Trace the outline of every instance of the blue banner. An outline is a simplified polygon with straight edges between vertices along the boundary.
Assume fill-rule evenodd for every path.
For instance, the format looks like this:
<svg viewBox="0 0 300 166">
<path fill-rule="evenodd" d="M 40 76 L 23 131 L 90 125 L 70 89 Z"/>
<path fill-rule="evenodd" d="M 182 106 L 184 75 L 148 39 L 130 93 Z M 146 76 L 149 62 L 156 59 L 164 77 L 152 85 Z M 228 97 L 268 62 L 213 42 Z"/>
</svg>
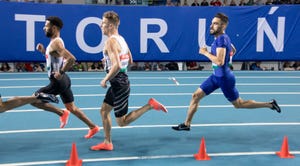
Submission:
<svg viewBox="0 0 300 166">
<path fill-rule="evenodd" d="M 46 46 L 49 42 L 43 31 L 43 27 L 45 23 L 45 18 L 52 15 L 59 16 L 64 22 L 64 26 L 61 32 L 61 37 L 64 39 L 66 48 L 75 55 L 78 61 L 99 61 L 102 57 L 102 49 L 106 36 L 103 36 L 100 27 L 102 19 L 102 15 L 105 11 L 112 10 L 116 11 L 120 15 L 121 23 L 119 30 L 120 34 L 127 40 L 135 61 L 208 61 L 206 57 L 199 55 L 198 51 L 200 46 L 210 46 L 214 37 L 209 35 L 209 29 L 212 19 L 216 13 L 222 12 L 229 16 L 229 23 L 226 33 L 230 36 L 233 43 L 237 49 L 237 53 L 233 61 L 285 61 L 300 60 L 300 5 L 288 6 L 258 6 L 236 7 L 170 7 L 160 6 L 156 7 L 138 6 L 114 6 L 80 5 L 50 4 L 0 2 L 0 18 L 1 24 L 0 28 L 1 32 L 0 45 L 1 52 L 0 61 L 45 61 L 44 57 L 34 49 L 38 43 L 42 43 Z"/>
</svg>

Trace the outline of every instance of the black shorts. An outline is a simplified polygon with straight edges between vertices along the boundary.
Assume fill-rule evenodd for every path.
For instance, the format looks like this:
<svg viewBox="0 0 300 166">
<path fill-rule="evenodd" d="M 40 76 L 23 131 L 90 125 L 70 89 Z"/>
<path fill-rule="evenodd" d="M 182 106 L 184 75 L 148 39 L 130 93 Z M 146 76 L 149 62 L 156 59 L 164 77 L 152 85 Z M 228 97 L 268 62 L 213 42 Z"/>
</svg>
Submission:
<svg viewBox="0 0 300 166">
<path fill-rule="evenodd" d="M 74 97 L 73 93 L 71 89 L 71 81 L 68 75 L 67 74 L 63 74 L 61 81 L 56 79 L 52 76 L 49 78 L 50 82 L 47 86 L 43 87 L 36 91 L 36 93 L 40 93 L 41 92 L 56 95 L 60 95 L 61 98 L 64 104 L 73 102 L 74 101 Z"/>
<path fill-rule="evenodd" d="M 128 110 L 128 100 L 130 93 L 130 86 L 128 78 L 128 76 L 124 73 L 119 72 L 110 82 L 111 86 L 107 91 L 106 95 L 104 99 L 104 102 L 108 104 L 114 108 L 114 113 L 116 117 L 121 117 L 127 114 Z"/>
</svg>

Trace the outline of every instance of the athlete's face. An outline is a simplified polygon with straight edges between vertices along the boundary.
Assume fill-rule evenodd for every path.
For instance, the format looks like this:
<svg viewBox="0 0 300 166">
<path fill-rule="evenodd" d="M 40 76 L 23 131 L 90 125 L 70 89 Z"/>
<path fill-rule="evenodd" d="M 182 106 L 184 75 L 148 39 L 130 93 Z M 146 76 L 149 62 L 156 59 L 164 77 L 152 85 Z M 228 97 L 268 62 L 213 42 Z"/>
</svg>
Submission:
<svg viewBox="0 0 300 166">
<path fill-rule="evenodd" d="M 45 23 L 43 30 L 44 30 L 46 36 L 50 38 L 54 35 L 53 31 L 53 27 L 49 21 L 47 20 Z"/>
<path fill-rule="evenodd" d="M 101 24 L 101 28 L 102 32 L 104 35 L 108 35 L 109 31 L 109 28 L 111 24 L 109 22 L 107 18 L 103 18 Z"/>
<path fill-rule="evenodd" d="M 223 32 L 223 25 L 220 19 L 215 17 L 214 19 L 213 17 L 212 24 L 210 26 L 210 33 L 211 35 L 215 35 L 219 34 Z"/>
</svg>

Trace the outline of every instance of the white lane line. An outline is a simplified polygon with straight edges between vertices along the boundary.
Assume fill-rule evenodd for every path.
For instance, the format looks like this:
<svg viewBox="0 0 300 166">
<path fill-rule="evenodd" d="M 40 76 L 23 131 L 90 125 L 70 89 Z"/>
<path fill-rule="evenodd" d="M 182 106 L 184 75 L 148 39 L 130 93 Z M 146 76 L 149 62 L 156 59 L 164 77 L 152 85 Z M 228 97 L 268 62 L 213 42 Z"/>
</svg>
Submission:
<svg viewBox="0 0 300 166">
<path fill-rule="evenodd" d="M 238 83 L 235 85 L 240 86 L 299 86 L 300 84 L 300 83 Z M 0 89 L 14 89 L 35 88 L 39 88 L 45 86 L 43 85 L 35 85 L 31 86 L 0 86 Z M 174 86 L 174 84 L 131 84 L 132 87 L 149 87 L 149 86 L 153 87 L 170 86 Z M 83 85 L 77 84 L 79 85 L 72 85 L 72 87 L 92 87 L 97 87 L 101 88 L 99 84 L 85 85 L 87 84 Z M 199 86 L 200 82 L 199 83 L 193 84 L 188 84 L 180 83 L 181 87 L 184 86 Z"/>
<path fill-rule="evenodd" d="M 44 112 L 44 110 L 38 109 L 21 109 L 19 110 L 12 110 L 5 112 L 8 113 L 18 113 L 35 112 Z M 201 105 L 197 107 L 200 108 L 235 108 L 231 105 Z M 178 109 L 189 108 L 189 106 L 188 105 L 184 106 L 167 106 L 166 104 L 166 108 L 173 109 Z M 280 104 L 280 107 L 300 107 L 300 104 Z M 99 107 L 80 107 L 81 110 L 86 110 L 84 111 L 91 110 L 98 110 L 101 108 Z M 130 106 L 129 109 L 136 109 L 142 107 L 140 106 Z M 65 108 L 60 108 L 63 109 Z M 217 111 L 219 111 L 218 109 Z"/>
<path fill-rule="evenodd" d="M 278 122 L 268 123 L 261 122 L 257 123 L 222 123 L 202 124 L 192 124 L 192 127 L 224 127 L 243 126 L 299 126 L 300 124 L 300 122 Z M 45 129 L 38 129 L 18 130 L 6 130 L 0 131 L 0 135 L 3 134 L 7 134 L 26 133 L 47 132 L 51 132 L 70 131 L 87 130 L 89 129 L 85 127 L 83 128 L 67 128 L 59 129 L 61 128 Z M 168 128 L 173 126 L 175 125 L 134 125 L 130 126 L 121 127 L 117 126 L 113 126 L 112 129 L 124 129 L 143 128 L 163 128 L 168 127 Z M 103 129 L 102 127 L 99 128 Z"/>
</svg>

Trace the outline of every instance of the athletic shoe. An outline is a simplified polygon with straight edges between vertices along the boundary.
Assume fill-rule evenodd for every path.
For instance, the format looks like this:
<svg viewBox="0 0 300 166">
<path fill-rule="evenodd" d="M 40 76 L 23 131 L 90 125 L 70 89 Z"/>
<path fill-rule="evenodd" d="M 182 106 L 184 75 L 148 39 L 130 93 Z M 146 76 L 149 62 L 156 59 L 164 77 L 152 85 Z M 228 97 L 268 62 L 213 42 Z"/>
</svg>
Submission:
<svg viewBox="0 0 300 166">
<path fill-rule="evenodd" d="M 166 113 L 169 111 L 165 108 L 165 106 L 160 103 L 153 98 L 150 98 L 148 102 L 148 103 L 153 109 L 157 110 L 161 110 Z"/>
<path fill-rule="evenodd" d="M 111 143 L 107 144 L 103 142 L 101 143 L 100 143 L 96 145 L 91 147 L 90 149 L 96 151 L 103 150 L 112 151 L 113 149 L 113 144 Z"/>
<path fill-rule="evenodd" d="M 190 131 L 190 126 L 187 126 L 183 123 L 179 124 L 178 126 L 174 126 L 171 128 L 178 131 L 187 130 L 185 131 Z"/>
<path fill-rule="evenodd" d="M 70 111 L 66 110 L 65 111 L 64 109 L 63 114 L 64 115 L 60 116 L 60 121 L 61 123 L 60 128 L 64 128 L 65 126 L 68 122 L 69 117 L 70 113 Z"/>
<path fill-rule="evenodd" d="M 93 129 L 89 129 L 88 134 L 87 133 L 84 137 L 87 139 L 92 138 L 96 133 L 100 131 L 100 127 L 96 125 Z"/>
<path fill-rule="evenodd" d="M 281 109 L 277 103 L 275 99 L 273 99 L 273 101 L 272 99 L 270 103 L 272 104 L 272 108 L 270 109 L 275 110 L 279 113 L 281 113 Z"/>
<path fill-rule="evenodd" d="M 44 102 L 48 102 L 59 103 L 59 101 L 57 97 L 55 95 L 51 94 L 41 93 L 37 93 L 37 99 L 39 99 L 43 101 Z"/>
</svg>

